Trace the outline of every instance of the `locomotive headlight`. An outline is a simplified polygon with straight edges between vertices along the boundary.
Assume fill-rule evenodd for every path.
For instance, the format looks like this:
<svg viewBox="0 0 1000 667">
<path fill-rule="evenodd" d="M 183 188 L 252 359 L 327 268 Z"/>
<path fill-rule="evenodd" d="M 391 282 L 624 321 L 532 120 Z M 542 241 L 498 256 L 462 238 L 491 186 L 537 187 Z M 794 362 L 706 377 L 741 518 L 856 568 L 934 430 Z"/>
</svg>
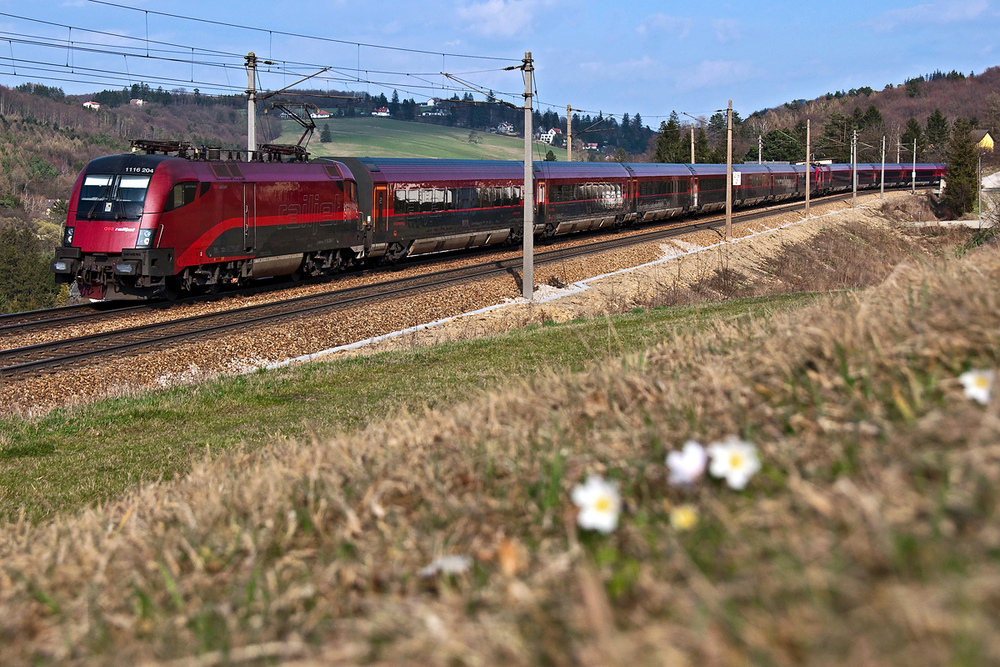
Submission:
<svg viewBox="0 0 1000 667">
<path fill-rule="evenodd" d="M 54 271 L 62 273 L 68 272 L 68 266 L 67 262 L 63 261 L 55 261 L 53 264 Z"/>
<path fill-rule="evenodd" d="M 71 247 L 73 242 L 74 234 L 74 227 L 66 227 L 64 233 L 63 247 Z"/>
<path fill-rule="evenodd" d="M 155 229 L 140 229 L 139 232 L 136 244 L 136 248 L 149 248 L 152 244 L 155 233 Z"/>
</svg>

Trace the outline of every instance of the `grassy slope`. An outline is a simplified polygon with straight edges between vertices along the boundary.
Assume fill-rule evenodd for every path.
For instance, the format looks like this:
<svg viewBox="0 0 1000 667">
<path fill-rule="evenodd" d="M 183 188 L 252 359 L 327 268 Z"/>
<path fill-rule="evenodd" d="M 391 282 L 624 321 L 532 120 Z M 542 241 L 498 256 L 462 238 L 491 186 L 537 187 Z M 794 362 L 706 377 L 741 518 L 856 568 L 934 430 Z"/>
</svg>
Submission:
<svg viewBox="0 0 1000 667">
<path fill-rule="evenodd" d="M 529 329 L 505 336 L 298 367 L 211 382 L 202 385 L 101 402 L 71 410 L 59 410 L 38 421 L 0 419 L 0 517 L 15 518 L 22 509 L 33 520 L 80 509 L 87 504 L 109 500 L 142 483 L 188 471 L 192 460 L 208 451 L 219 452 L 240 442 L 256 449 L 280 437 L 302 438 L 311 431 L 325 437 L 336 431 L 355 430 L 383 417 L 445 405 L 517 378 L 528 378 L 563 369 L 576 372 L 606 356 L 643 349 L 677 328 L 696 327 L 711 319 L 765 312 L 811 300 L 806 295 L 778 299 L 756 299 L 704 306 L 656 310 L 617 317 L 612 321 L 583 322 Z"/>
<path fill-rule="evenodd" d="M 628 315 L 613 321 L 536 328 L 480 346 L 464 343 L 337 365 L 295 369 L 204 386 L 193 398 L 216 411 L 313 405 L 309 413 L 289 412 L 259 426 L 261 435 L 307 413 L 319 422 L 335 402 L 309 399 L 312 376 L 387 364 L 388 376 L 347 390 L 359 430 L 302 444 L 259 435 L 193 465 L 189 476 L 140 490 L 78 517 L 61 514 L 37 527 L 20 522 L 0 527 L 0 662 L 61 662 L 92 656 L 123 663 L 201 656 L 202 664 L 307 658 L 318 664 L 826 664 L 975 665 L 1000 661 L 1000 465 L 998 399 L 986 407 L 965 398 L 956 376 L 967 368 L 996 368 L 1000 360 L 999 252 L 993 249 L 924 265 L 914 254 L 876 290 L 829 297 L 817 308 L 765 307 L 749 301 Z M 733 433 L 757 442 L 764 466 L 742 493 L 709 479 L 687 490 L 667 484 L 663 456 L 690 437 L 709 442 Z M 620 525 L 610 536 L 576 529 L 570 491 L 591 472 L 616 480 L 625 500 Z M 70 427 L 75 417 L 104 443 L 124 411 L 159 410 L 128 399 L 60 416 Z M 468 573 L 423 579 L 417 571 L 440 554 L 466 554 L 474 561 Z M 487 395 L 471 390 L 484 367 L 487 378 L 510 374 L 532 377 Z M 672 528 L 670 509 L 691 503 L 701 518 L 690 532 Z M 422 412 L 422 385 L 452 387 L 439 409 Z M 853 229 L 846 240 L 859 262 L 875 238 Z M 386 419 L 367 419 L 356 389 L 363 389 Z M 77 472 L 80 483 L 96 487 L 97 467 Z M 203 447 L 171 454 L 185 467 Z M 163 393 L 172 409 L 191 391 Z M 586 373 L 546 373 L 548 365 Z M 836 263 L 822 256 L 823 272 L 834 272 Z M 95 450 L 106 467 L 121 464 Z M 222 430 L 233 417 L 213 417 Z"/>
<path fill-rule="evenodd" d="M 313 156 L 431 157 L 438 158 L 523 160 L 524 146 L 522 139 L 476 131 L 477 143 L 469 142 L 469 130 L 428 124 L 399 121 L 387 118 L 364 117 L 320 120 L 308 148 Z M 286 120 L 283 124 L 283 134 L 275 143 L 297 143 L 302 131 L 300 125 Z M 551 149 L 559 160 L 565 160 L 566 151 L 535 142 L 533 149 L 536 160 L 544 159 L 546 152 Z M 325 124 L 331 129 L 332 141 L 326 144 L 319 142 L 319 134 Z"/>
</svg>

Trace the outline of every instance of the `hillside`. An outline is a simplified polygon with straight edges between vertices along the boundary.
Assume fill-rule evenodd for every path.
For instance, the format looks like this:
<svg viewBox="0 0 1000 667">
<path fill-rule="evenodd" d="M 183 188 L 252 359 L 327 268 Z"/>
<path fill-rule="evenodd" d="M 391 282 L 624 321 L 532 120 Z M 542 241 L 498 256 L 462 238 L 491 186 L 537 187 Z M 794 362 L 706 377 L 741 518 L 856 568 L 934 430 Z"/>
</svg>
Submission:
<svg viewBox="0 0 1000 667">
<path fill-rule="evenodd" d="M 997 565 L 1000 456 L 995 396 L 966 392 L 959 378 L 967 369 L 996 369 L 1000 317 L 994 285 L 1000 266 L 996 247 L 956 255 L 969 233 L 918 232 L 898 223 L 899 201 L 793 226 L 769 244 L 765 234 L 748 240 L 764 253 L 733 282 L 723 251 L 677 256 L 661 273 L 608 277 L 600 311 L 615 317 L 550 319 L 505 336 L 288 368 L 58 410 L 44 417 L 6 419 L 0 432 L 6 521 L 0 524 L 0 658 L 4 663 L 187 664 L 488 664 L 619 665 L 870 664 L 889 665 L 992 664 L 1000 659 Z M 719 444 L 732 436 L 747 441 L 760 468 L 742 486 L 711 468 L 683 484 L 672 479 L 667 459 L 688 441 Z M 591 476 L 613 484 L 612 521 L 600 530 L 585 527 L 577 489 Z M 803 293 L 645 310 L 636 306 L 676 301 L 672 292 L 715 293 L 726 285 Z M 677 248 L 717 243 L 717 236 L 702 231 Z"/>
<path fill-rule="evenodd" d="M 896 161 L 898 140 L 902 142 L 900 157 L 903 162 L 912 159 L 912 139 L 918 139 L 918 161 L 941 161 L 945 159 L 947 134 L 958 118 L 967 119 L 977 128 L 987 130 L 997 137 L 1000 132 L 1000 67 L 992 67 L 977 75 L 965 75 L 954 72 L 946 75 L 939 72 L 896 85 L 890 84 L 878 91 L 864 85 L 847 91 L 835 91 L 814 100 L 796 100 L 774 108 L 756 111 L 745 119 L 738 131 L 734 155 L 757 155 L 757 136 L 764 136 L 766 150 L 770 139 L 777 144 L 793 137 L 798 142 L 795 150 L 804 155 L 805 120 L 811 121 L 813 149 L 817 156 L 833 157 L 838 161 L 848 161 L 851 132 L 856 128 L 859 132 L 859 160 L 875 162 L 881 160 L 881 142 L 884 135 L 887 139 L 886 160 Z M 945 121 L 936 128 L 930 118 L 939 110 Z M 920 126 L 916 137 L 907 126 L 911 118 Z M 997 155 L 985 155 L 986 162 L 992 165 L 998 164 Z"/>
<path fill-rule="evenodd" d="M 338 118 L 317 121 L 317 128 L 307 148 L 313 156 L 426 157 L 433 158 L 524 160 L 524 143 L 522 138 L 447 126 L 409 122 L 388 118 L 359 117 L 355 118 Z M 276 142 L 296 144 L 304 131 L 295 121 L 282 121 L 282 133 Z M 551 149 L 558 159 L 565 160 L 566 150 L 535 142 L 533 148 L 536 160 L 543 160 L 547 151 Z M 329 129 L 330 140 L 327 144 L 319 140 L 324 127 Z"/>
</svg>

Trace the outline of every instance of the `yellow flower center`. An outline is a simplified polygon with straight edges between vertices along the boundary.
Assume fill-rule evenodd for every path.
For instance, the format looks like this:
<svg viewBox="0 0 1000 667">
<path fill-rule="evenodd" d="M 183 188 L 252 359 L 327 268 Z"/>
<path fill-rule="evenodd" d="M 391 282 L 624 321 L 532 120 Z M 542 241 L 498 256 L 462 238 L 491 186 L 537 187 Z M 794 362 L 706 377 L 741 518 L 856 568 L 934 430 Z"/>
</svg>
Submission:
<svg viewBox="0 0 1000 667">
<path fill-rule="evenodd" d="M 983 376 L 979 376 L 975 378 L 975 385 L 979 388 L 987 388 L 988 384 L 987 378 Z"/>
<path fill-rule="evenodd" d="M 743 459 L 742 454 L 734 452 L 730 454 L 730 467 L 733 469 L 737 469 L 741 467 Z"/>
<path fill-rule="evenodd" d="M 609 497 L 603 495 L 598 497 L 594 505 L 595 509 L 601 512 L 606 512 L 610 511 L 612 503 Z"/>
<path fill-rule="evenodd" d="M 696 510 L 688 505 L 675 508 L 671 513 L 671 522 L 676 529 L 681 530 L 689 530 L 697 523 L 698 517 Z"/>
</svg>

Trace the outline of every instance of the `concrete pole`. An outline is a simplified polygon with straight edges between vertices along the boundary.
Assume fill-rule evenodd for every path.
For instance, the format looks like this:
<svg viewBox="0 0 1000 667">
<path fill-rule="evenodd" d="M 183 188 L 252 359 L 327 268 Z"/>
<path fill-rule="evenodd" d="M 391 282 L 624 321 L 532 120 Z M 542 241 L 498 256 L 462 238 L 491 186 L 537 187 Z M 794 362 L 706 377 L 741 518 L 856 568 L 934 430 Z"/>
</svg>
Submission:
<svg viewBox="0 0 1000 667">
<path fill-rule="evenodd" d="M 732 144 L 732 101 L 729 99 L 727 110 L 727 177 L 726 200 L 726 228 L 725 239 L 728 243 L 732 241 L 732 202 L 733 194 Z"/>
<path fill-rule="evenodd" d="M 690 143 L 691 157 L 691 164 L 695 164 L 695 128 L 692 122 L 691 129 L 691 139 Z"/>
<path fill-rule="evenodd" d="M 886 136 L 883 136 L 882 149 L 882 153 L 880 193 L 880 199 L 884 199 L 884 184 L 885 162 Z"/>
<path fill-rule="evenodd" d="M 758 165 L 762 164 L 762 135 L 758 135 Z"/>
<path fill-rule="evenodd" d="M 525 115 L 524 130 L 525 134 L 524 155 L 523 215 L 524 219 L 523 236 L 523 253 L 522 294 L 525 299 L 533 300 L 533 235 L 534 227 L 533 194 L 532 125 L 532 82 L 533 62 L 530 50 L 524 54 L 523 67 L 525 81 L 524 106 Z"/>
<path fill-rule="evenodd" d="M 852 140 L 852 208 L 856 208 L 857 188 L 857 132 L 855 129 Z"/>
<path fill-rule="evenodd" d="M 805 205 L 805 216 L 807 219 L 810 215 L 810 193 L 812 181 L 811 166 L 811 158 L 810 154 L 811 148 L 811 121 L 807 119 L 806 154 L 805 166 L 806 168 L 806 182 Z"/>
<path fill-rule="evenodd" d="M 572 121 L 571 117 L 572 109 L 571 105 L 567 105 L 567 161 L 572 163 Z"/>
<path fill-rule="evenodd" d="M 246 57 L 246 64 L 248 75 L 248 87 L 247 91 L 248 99 L 248 117 L 247 162 L 251 161 L 257 146 L 256 137 L 256 102 L 255 75 L 257 59 L 254 52 L 250 52 Z"/>
<path fill-rule="evenodd" d="M 916 139 L 914 139 L 913 144 L 913 163 L 912 170 L 911 174 L 912 184 L 911 194 L 915 194 L 916 163 Z"/>
</svg>

